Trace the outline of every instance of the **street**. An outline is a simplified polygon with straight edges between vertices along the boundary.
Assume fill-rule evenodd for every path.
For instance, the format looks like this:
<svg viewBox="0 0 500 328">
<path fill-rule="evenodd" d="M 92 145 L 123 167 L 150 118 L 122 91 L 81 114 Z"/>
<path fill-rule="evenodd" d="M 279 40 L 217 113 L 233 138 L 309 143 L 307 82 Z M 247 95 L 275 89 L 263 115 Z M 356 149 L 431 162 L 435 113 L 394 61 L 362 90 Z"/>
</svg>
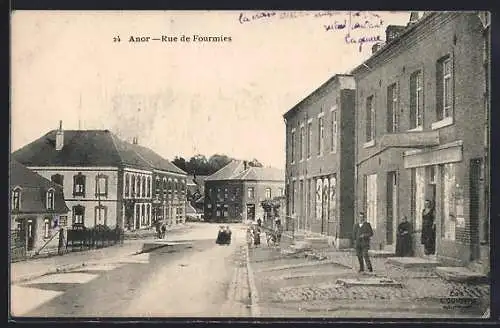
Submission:
<svg viewBox="0 0 500 328">
<path fill-rule="evenodd" d="M 165 317 L 208 316 L 249 316 L 247 280 L 245 252 L 245 233 L 243 225 L 231 225 L 233 236 L 231 246 L 221 246 L 214 244 L 218 228 L 218 224 L 195 224 L 192 229 L 184 233 L 172 236 L 167 236 L 167 240 L 174 242 L 173 246 L 161 247 L 150 252 L 130 256 L 98 265 L 89 266 L 62 273 L 46 275 L 24 283 L 12 285 L 11 294 L 11 312 L 13 316 L 34 317 Z"/>
</svg>

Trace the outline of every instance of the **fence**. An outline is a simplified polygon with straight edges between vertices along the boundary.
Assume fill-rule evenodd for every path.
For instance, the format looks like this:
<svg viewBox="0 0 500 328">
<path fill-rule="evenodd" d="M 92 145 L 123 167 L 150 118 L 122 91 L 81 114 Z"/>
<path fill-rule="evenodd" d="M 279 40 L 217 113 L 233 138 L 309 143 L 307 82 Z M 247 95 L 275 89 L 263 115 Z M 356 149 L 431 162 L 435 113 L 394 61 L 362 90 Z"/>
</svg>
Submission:
<svg viewBox="0 0 500 328">
<path fill-rule="evenodd" d="M 98 226 L 94 228 L 76 227 L 67 230 L 67 236 L 66 249 L 71 248 L 71 250 L 80 249 L 80 250 L 94 248 L 100 248 L 123 243 L 124 237 L 124 231 L 120 228 L 111 229 L 105 226 Z"/>
<path fill-rule="evenodd" d="M 27 255 L 26 250 L 26 237 L 23 231 L 14 230 L 10 230 L 10 246 L 11 262 L 13 262 L 25 259 Z"/>
</svg>

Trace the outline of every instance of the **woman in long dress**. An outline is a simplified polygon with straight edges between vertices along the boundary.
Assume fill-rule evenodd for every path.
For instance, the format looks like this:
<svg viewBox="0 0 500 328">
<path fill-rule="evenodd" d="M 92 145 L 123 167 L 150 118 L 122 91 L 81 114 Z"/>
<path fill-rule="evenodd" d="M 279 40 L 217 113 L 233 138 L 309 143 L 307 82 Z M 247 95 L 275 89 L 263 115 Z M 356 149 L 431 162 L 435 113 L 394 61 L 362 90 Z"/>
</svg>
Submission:
<svg viewBox="0 0 500 328">
<path fill-rule="evenodd" d="M 396 256 L 399 257 L 412 256 L 412 250 L 411 231 L 412 233 L 411 224 L 407 220 L 407 216 L 403 216 L 401 223 L 398 226 L 397 232 L 396 249 Z"/>
<path fill-rule="evenodd" d="M 254 229 L 254 245 L 256 246 L 260 245 L 260 229 L 257 225 Z"/>
<path fill-rule="evenodd" d="M 435 218 L 434 208 L 430 200 L 425 201 L 424 209 L 422 213 L 422 229 L 421 242 L 424 246 L 424 251 L 425 255 L 430 255 L 435 253 L 435 247 L 436 231 L 434 222 Z"/>
</svg>

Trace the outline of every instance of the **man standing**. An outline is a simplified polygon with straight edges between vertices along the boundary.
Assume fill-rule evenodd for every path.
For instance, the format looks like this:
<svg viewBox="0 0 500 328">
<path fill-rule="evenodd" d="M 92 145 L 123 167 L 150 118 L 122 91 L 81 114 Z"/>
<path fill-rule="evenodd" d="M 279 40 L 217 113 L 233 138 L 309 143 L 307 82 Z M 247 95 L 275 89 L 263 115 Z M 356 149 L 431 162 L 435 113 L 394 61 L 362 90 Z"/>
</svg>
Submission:
<svg viewBox="0 0 500 328">
<path fill-rule="evenodd" d="M 359 222 L 354 225 L 353 232 L 353 238 L 358 259 L 360 267 L 359 272 L 364 272 L 364 262 L 366 262 L 366 265 L 369 272 L 373 271 L 371 262 L 369 258 L 368 252 L 370 243 L 370 239 L 373 235 L 373 231 L 371 225 L 366 220 L 364 212 L 359 212 Z"/>
</svg>

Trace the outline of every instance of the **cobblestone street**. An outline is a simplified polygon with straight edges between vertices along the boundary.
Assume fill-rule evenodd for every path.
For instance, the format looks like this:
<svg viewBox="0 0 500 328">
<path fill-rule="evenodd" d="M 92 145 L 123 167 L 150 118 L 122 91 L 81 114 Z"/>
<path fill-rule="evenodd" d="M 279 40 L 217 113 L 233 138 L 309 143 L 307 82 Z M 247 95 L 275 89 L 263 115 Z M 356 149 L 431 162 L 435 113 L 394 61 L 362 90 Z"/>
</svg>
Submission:
<svg viewBox="0 0 500 328">
<path fill-rule="evenodd" d="M 489 303 L 489 284 L 469 284 L 446 281 L 435 274 L 434 269 L 402 268 L 386 263 L 386 258 L 372 258 L 374 273 L 359 274 L 355 265 L 358 261 L 351 252 L 326 250 L 315 252 L 314 256 L 301 252 L 294 255 L 282 255 L 279 248 L 262 247 L 250 249 L 251 262 L 259 295 L 259 305 L 263 317 L 288 316 L 321 317 L 325 316 L 340 317 L 348 316 L 367 317 L 481 317 Z M 337 283 L 337 279 L 353 279 L 361 281 L 373 280 L 374 277 L 386 282 L 393 281 L 395 285 L 376 286 L 372 285 L 358 285 L 346 286 Z"/>
</svg>

